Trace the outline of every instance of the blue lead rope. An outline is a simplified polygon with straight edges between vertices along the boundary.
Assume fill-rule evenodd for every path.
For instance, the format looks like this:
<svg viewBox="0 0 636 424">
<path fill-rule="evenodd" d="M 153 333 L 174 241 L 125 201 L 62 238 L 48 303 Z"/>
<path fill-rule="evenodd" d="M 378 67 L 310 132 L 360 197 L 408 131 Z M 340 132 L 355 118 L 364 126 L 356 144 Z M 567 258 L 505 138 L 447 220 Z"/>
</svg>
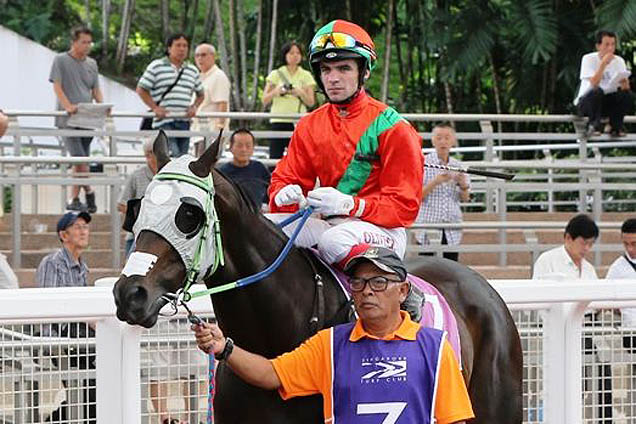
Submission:
<svg viewBox="0 0 636 424">
<path fill-rule="evenodd" d="M 220 291 L 224 291 L 233 288 L 243 287 L 266 278 L 278 268 L 287 255 L 302 228 L 309 217 L 313 212 L 313 207 L 310 206 L 295 213 L 278 224 L 281 229 L 300 218 L 300 223 L 294 231 L 292 235 L 279 255 L 272 264 L 263 270 L 251 276 L 240 279 L 233 283 L 232 286 Z M 215 358 L 213 353 L 209 353 L 209 359 L 208 376 L 209 380 L 207 424 L 213 424 L 213 403 L 215 392 Z M 192 313 L 187 307 L 185 302 L 181 302 L 188 312 L 188 318 L 191 323 L 197 325 L 202 323 L 201 319 Z"/>
</svg>

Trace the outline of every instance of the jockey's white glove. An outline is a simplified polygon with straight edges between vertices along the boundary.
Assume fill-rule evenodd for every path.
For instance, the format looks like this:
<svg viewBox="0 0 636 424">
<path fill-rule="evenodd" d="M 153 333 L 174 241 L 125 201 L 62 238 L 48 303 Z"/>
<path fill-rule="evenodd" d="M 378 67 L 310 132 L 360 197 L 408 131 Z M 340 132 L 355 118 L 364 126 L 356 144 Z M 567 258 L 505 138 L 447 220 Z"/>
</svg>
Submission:
<svg viewBox="0 0 636 424">
<path fill-rule="evenodd" d="M 309 192 L 307 198 L 309 205 L 314 207 L 316 212 L 322 213 L 324 215 L 348 215 L 354 206 L 354 200 L 352 196 L 343 193 L 332 187 L 321 187 Z"/>
<path fill-rule="evenodd" d="M 291 184 L 283 187 L 276 195 L 274 199 L 275 203 L 278 207 L 289 205 L 298 204 L 302 207 L 306 201 L 300 186 L 295 184 Z"/>
</svg>

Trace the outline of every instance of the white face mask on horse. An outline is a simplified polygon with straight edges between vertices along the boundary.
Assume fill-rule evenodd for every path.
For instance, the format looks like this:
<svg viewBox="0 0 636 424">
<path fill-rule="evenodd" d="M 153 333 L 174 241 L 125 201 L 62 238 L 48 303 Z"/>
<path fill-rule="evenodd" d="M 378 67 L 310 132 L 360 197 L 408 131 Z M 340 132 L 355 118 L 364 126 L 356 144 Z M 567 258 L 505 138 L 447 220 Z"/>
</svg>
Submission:
<svg viewBox="0 0 636 424">
<path fill-rule="evenodd" d="M 141 201 L 141 208 L 133 228 L 135 240 L 144 229 L 158 234 L 177 251 L 187 271 L 187 286 L 194 283 L 202 283 L 205 276 L 214 271 L 218 263 L 216 247 L 218 224 L 214 207 L 214 188 L 211 174 L 206 178 L 197 177 L 188 167 L 195 159 L 187 154 L 167 163 L 153 179 L 146 191 L 145 196 Z M 141 252 L 133 252 L 122 272 L 125 276 L 136 275 L 145 276 L 157 259 L 154 255 Z"/>
</svg>

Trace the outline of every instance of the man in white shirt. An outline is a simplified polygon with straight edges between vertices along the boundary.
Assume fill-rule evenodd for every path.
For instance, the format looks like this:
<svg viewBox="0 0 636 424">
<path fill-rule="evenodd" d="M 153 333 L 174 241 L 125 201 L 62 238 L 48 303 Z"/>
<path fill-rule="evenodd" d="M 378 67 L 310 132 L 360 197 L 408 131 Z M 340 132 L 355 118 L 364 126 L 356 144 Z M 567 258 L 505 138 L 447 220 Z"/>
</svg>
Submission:
<svg viewBox="0 0 636 424">
<path fill-rule="evenodd" d="M 200 71 L 200 76 L 204 89 L 204 99 L 197 111 L 197 114 L 205 112 L 227 112 L 229 108 L 231 84 L 227 76 L 215 63 L 215 57 L 216 51 L 214 46 L 210 44 L 204 43 L 197 46 L 195 53 L 195 62 Z M 229 118 L 207 118 L 205 119 L 197 118 L 193 126 L 194 131 L 204 130 L 217 131 L 223 128 L 226 135 L 229 131 Z M 205 126 L 206 121 L 210 123 Z"/>
<path fill-rule="evenodd" d="M 579 214 L 570 220 L 566 227 L 564 237 L 564 245 L 547 251 L 541 254 L 535 263 L 533 269 L 533 279 L 549 279 L 570 280 L 574 279 L 593 280 L 598 278 L 593 266 L 583 257 L 590 251 L 600 233 L 597 226 L 591 218 L 584 214 Z"/>
<path fill-rule="evenodd" d="M 623 118 L 633 110 L 633 100 L 630 90 L 629 78 L 630 73 L 627 69 L 624 60 L 619 56 L 615 55 L 616 43 L 616 34 L 609 31 L 599 31 L 596 36 L 596 52 L 589 53 L 583 56 L 581 63 L 580 76 L 581 81 L 579 91 L 574 101 L 580 115 L 589 117 L 588 134 L 599 135 L 602 130 L 601 117 L 609 117 L 612 136 L 624 136 L 623 127 Z"/>
<path fill-rule="evenodd" d="M 625 252 L 610 265 L 606 279 L 630 279 L 636 281 L 636 218 L 626 219 L 621 228 L 621 237 Z M 636 308 L 624 308 L 621 310 L 622 316 L 622 322 L 624 326 L 636 327 Z"/>
</svg>

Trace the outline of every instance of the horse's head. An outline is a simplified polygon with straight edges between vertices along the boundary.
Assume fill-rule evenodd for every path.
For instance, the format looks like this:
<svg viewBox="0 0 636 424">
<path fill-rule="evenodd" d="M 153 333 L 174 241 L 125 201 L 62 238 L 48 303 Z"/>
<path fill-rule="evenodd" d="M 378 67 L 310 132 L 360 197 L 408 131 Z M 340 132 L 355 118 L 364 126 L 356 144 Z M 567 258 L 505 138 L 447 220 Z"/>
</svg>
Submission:
<svg viewBox="0 0 636 424">
<path fill-rule="evenodd" d="M 124 227 L 135 234 L 136 249 L 130 256 L 113 290 L 118 318 L 131 324 L 137 324 L 149 328 L 155 324 L 159 311 L 168 301 L 168 294 L 177 293 L 185 283 L 201 282 L 205 275 L 212 272 L 218 263 L 219 254 L 216 250 L 217 224 L 214 208 L 214 189 L 211 172 L 220 150 L 220 135 L 198 160 L 186 155 L 171 161 L 168 155 L 167 138 L 162 130 L 155 140 L 153 150 L 157 160 L 159 170 L 148 187 L 143 199 L 129 202 Z"/>
</svg>

